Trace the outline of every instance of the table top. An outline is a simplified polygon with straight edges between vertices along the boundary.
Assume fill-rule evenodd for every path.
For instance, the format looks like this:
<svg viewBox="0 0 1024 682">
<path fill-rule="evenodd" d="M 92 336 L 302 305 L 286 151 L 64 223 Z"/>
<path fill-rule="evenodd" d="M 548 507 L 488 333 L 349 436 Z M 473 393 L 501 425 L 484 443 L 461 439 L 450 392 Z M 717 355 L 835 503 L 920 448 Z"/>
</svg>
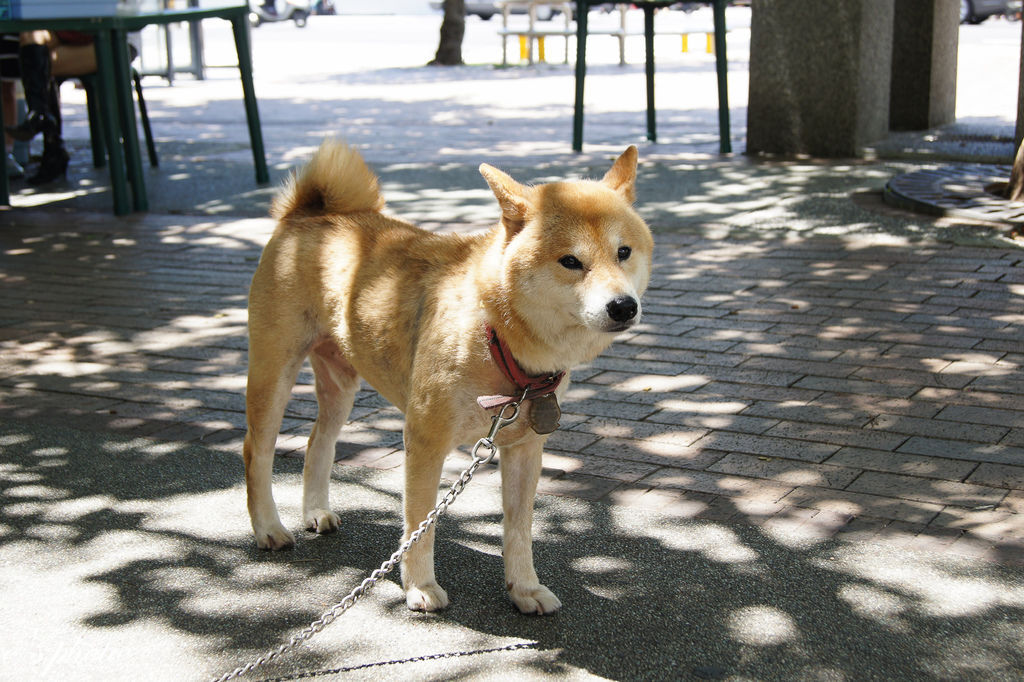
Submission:
<svg viewBox="0 0 1024 682">
<path fill-rule="evenodd" d="M 214 18 L 230 19 L 247 16 L 249 10 L 248 5 L 234 5 L 225 7 L 172 9 L 153 11 L 145 11 L 104 16 L 82 17 L 12 19 L 0 20 L 0 32 L 9 33 L 40 29 L 88 31 L 117 30 L 135 31 L 152 24 L 165 24 Z"/>
</svg>

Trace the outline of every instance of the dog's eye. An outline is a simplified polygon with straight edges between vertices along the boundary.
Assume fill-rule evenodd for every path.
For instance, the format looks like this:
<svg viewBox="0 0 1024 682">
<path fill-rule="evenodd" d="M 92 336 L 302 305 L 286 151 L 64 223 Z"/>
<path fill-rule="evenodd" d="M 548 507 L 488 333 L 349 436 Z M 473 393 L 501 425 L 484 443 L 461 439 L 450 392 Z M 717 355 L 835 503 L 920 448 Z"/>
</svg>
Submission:
<svg viewBox="0 0 1024 682">
<path fill-rule="evenodd" d="M 623 261 L 628 259 L 631 254 L 631 248 L 627 246 L 623 246 L 618 249 L 617 255 L 619 261 Z"/>
<path fill-rule="evenodd" d="M 565 268 L 573 270 L 583 268 L 582 262 L 574 256 L 570 255 L 566 255 L 561 257 L 558 262 Z"/>
</svg>

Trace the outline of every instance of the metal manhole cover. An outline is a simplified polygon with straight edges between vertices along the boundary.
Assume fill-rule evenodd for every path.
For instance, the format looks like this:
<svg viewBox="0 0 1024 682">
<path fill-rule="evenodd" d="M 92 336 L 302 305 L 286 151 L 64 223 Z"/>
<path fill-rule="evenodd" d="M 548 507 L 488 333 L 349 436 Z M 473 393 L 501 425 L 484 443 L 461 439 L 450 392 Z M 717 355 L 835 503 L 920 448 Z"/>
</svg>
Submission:
<svg viewBox="0 0 1024 682">
<path fill-rule="evenodd" d="M 887 204 L 934 215 L 955 216 L 993 222 L 1014 223 L 1024 223 L 1024 202 L 1011 202 L 989 191 L 994 184 L 1008 182 L 1011 170 L 1011 165 L 971 164 L 960 164 L 935 169 L 914 171 L 894 177 L 886 185 L 884 197 Z"/>
<path fill-rule="evenodd" d="M 989 143 L 1013 143 L 1013 138 L 1008 136 L 1001 135 L 983 134 L 970 134 L 972 133 L 958 134 L 955 133 L 949 134 L 929 135 L 925 137 L 925 141 L 941 141 L 964 142 Z"/>
</svg>

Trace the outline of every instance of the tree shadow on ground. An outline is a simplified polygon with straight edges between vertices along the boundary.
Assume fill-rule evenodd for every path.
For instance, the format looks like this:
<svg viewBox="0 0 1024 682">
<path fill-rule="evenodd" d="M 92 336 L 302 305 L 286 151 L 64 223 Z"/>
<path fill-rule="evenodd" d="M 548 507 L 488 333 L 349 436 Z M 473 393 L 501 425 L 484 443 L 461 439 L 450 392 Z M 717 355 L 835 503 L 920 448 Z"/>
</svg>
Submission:
<svg viewBox="0 0 1024 682">
<path fill-rule="evenodd" d="M 537 504 L 537 565 L 543 581 L 562 597 L 564 610 L 545 619 L 518 614 L 504 595 L 495 491 L 484 486 L 466 494 L 441 522 L 437 547 L 439 577 L 454 599 L 446 613 L 427 616 L 408 612 L 392 578 L 319 637 L 331 645 L 302 646 L 264 672 L 285 676 L 340 665 L 382 664 L 417 656 L 486 650 L 516 642 L 531 643 L 530 653 L 506 651 L 460 661 L 461 675 L 505 665 L 520 674 L 569 674 L 579 670 L 607 679 L 843 678 L 850 679 L 1010 679 L 1024 671 L 1018 634 L 1024 622 L 1024 577 L 1022 570 L 835 539 L 795 543 L 751 525 L 690 519 L 591 502 L 542 496 Z M 34 567 L 34 586 L 74 597 L 87 585 L 105 586 L 105 599 L 63 623 L 72 632 L 106 633 L 115 639 L 131 625 L 154 629 L 172 650 L 185 638 L 198 661 L 193 671 L 208 672 L 276 647 L 364 577 L 398 545 L 400 505 L 397 478 L 347 466 L 336 471 L 333 493 L 342 508 L 343 531 L 329 537 L 301 534 L 295 551 L 269 554 L 255 549 L 244 523 L 238 458 L 202 449 L 5 423 L 0 434 L 3 444 L 2 544 L 8 560 Z M 279 461 L 279 495 L 293 500 L 299 480 L 298 462 Z M 419 676 L 428 662 L 409 662 L 400 674 Z M 31 630 L 38 615 L 29 608 L 21 616 Z M 103 565 L 97 565 L 95 549 L 105 545 Z"/>
<path fill-rule="evenodd" d="M 957 429 L 957 420 L 932 419 L 949 404 L 1000 409 L 1021 392 L 1013 352 L 1019 345 L 1015 252 L 959 249 L 922 242 L 912 248 L 859 242 L 857 234 L 885 232 L 893 223 L 848 201 L 850 182 L 811 164 L 780 164 L 760 180 L 733 165 L 674 169 L 688 184 L 664 209 L 693 229 L 661 235 L 645 323 L 577 376 L 560 455 L 584 467 L 627 462 L 671 470 L 657 481 L 646 473 L 581 476 L 585 486 L 704 487 L 729 523 L 669 511 L 623 511 L 606 503 L 542 498 L 538 555 L 542 576 L 567 604 L 564 614 L 542 621 L 515 615 L 502 593 L 494 511 L 445 523 L 439 546 L 440 572 L 456 600 L 450 612 L 430 619 L 407 614 L 391 582 L 379 592 L 391 625 L 411 629 L 390 656 L 437 653 L 436 626 L 464 627 L 483 648 L 511 639 L 535 641 L 547 655 L 529 660 L 541 670 L 582 669 L 606 677 L 755 675 L 758 664 L 776 678 L 830 673 L 833 662 L 845 676 L 914 677 L 1020 673 L 1020 570 L 940 555 L 908 555 L 839 538 L 797 543 L 755 525 L 727 476 L 703 471 L 727 455 L 786 462 L 793 469 L 755 474 L 785 488 L 839 496 L 827 475 L 844 472 L 799 457 L 844 453 L 851 468 L 880 453 L 894 461 L 914 457 L 914 428 Z M 347 532 L 337 537 L 303 538 L 295 554 L 266 556 L 251 548 L 236 456 L 181 442 L 223 433 L 236 438 L 243 423 L 245 291 L 270 221 L 179 221 L 174 216 L 121 221 L 85 216 L 55 227 L 51 214 L 34 227 L 17 216 L 4 232 L 4 368 L 3 541 L 8 552 L 32 552 L 33 567 L 77 566 L 98 545 L 110 546 L 104 566 L 90 564 L 67 585 L 102 584 L 112 597 L 74 623 L 115 636 L 131 623 L 159 624 L 168 638 L 198 635 L 219 664 L 275 645 L 366 572 L 397 543 L 399 504 L 395 487 L 349 467 L 337 472 Z M 940 506 L 958 531 L 985 524 L 973 507 L 999 504 L 1010 484 L 961 488 L 947 477 L 926 478 L 904 505 L 907 515 Z M 467 169 L 458 167 L 427 176 L 416 169 L 393 169 L 399 204 L 438 214 L 492 202 L 483 189 L 471 197 L 443 194 Z M 958 462 L 1013 463 L 1020 430 L 992 424 L 955 435 Z M 395 449 L 400 419 L 365 392 L 347 440 L 370 434 L 363 446 Z M 297 450 L 315 412 L 306 373 L 285 424 Z M 302 650 L 295 660 L 308 668 L 330 663 L 334 651 Z M 715 226 L 743 228 L 744 242 L 706 240 Z M 360 641 L 351 655 L 383 660 L 374 641 Z M 280 464 L 291 491 L 296 490 L 297 462 Z M 614 411 L 628 408 L 647 416 L 616 424 Z M 159 436 L 127 447 L 117 433 Z M 1019 537 L 995 542 L 995 551 L 1019 549 Z M 802 240 L 834 229 L 848 230 L 831 240 Z M 780 520 L 799 525 L 803 509 L 788 512 Z M 371 496 L 357 508 L 358 488 Z"/>
<path fill-rule="evenodd" d="M 544 163 L 578 164 L 570 146 L 572 122 L 571 79 L 567 70 L 543 70 L 532 74 L 476 67 L 461 69 L 387 69 L 335 76 L 325 97 L 323 75 L 299 90 L 259 98 L 262 128 L 271 174 L 270 187 L 256 186 L 240 101 L 203 96 L 163 98 L 158 87 L 149 104 L 160 168 L 143 167 L 152 213 L 265 216 L 273 190 L 293 167 L 304 161 L 325 136 L 339 136 L 367 151 L 368 158 L 376 164 L 415 162 L 437 165 L 460 163 L 474 167 L 483 161 L 527 167 Z M 64 209 L 110 211 L 109 169 L 92 167 L 85 106 L 67 106 L 66 135 L 73 156 L 67 181 L 40 189 L 17 183 L 12 188 L 15 206 L 45 206 Z M 600 154 L 634 143 L 645 145 L 644 99 L 640 95 L 612 110 L 587 112 L 586 122 L 588 149 Z M 663 106 L 659 111 L 663 150 L 686 150 L 692 153 L 717 153 L 717 112 L 711 109 Z M 563 99 L 530 107 L 510 107 L 508 102 L 479 99 L 474 93 L 481 85 L 500 88 L 508 82 L 526 88 L 568 77 Z M 601 67 L 592 73 L 595 88 L 606 78 L 642 83 L 642 70 Z M 386 82 L 388 89 L 370 96 L 346 93 L 343 86 L 359 87 Z M 454 84 L 464 89 L 456 96 L 440 96 L 429 87 L 436 84 Z M 743 111 L 735 112 L 733 136 L 738 143 L 744 134 Z M 664 72 L 666 78 L 687 67 L 675 65 Z M 185 82 L 181 87 L 209 87 Z M 499 89 L 495 97 L 509 97 Z"/>
</svg>

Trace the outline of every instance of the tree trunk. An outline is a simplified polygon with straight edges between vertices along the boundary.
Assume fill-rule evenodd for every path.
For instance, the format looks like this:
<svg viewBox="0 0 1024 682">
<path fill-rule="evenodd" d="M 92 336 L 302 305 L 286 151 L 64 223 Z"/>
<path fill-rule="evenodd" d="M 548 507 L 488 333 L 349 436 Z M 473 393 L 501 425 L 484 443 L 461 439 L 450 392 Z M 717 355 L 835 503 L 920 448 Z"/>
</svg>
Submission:
<svg viewBox="0 0 1024 682">
<path fill-rule="evenodd" d="M 1020 144 L 1017 150 L 1009 181 L 1005 190 L 1005 197 L 1012 201 L 1024 201 L 1024 144 Z"/>
<path fill-rule="evenodd" d="M 443 0 L 443 7 L 444 14 L 440 32 L 440 39 L 439 46 L 434 59 L 428 64 L 435 66 L 450 66 L 463 64 L 461 48 L 465 29 L 465 0 Z"/>
<path fill-rule="evenodd" d="M 1019 82 L 1017 116 L 1014 140 L 1017 147 L 1010 178 L 1005 189 L 1004 196 L 1011 201 L 1024 201 L 1024 145 L 1022 141 L 1024 137 L 1024 26 L 1022 26 L 1021 55 L 1018 70 L 1018 76 Z"/>
</svg>

